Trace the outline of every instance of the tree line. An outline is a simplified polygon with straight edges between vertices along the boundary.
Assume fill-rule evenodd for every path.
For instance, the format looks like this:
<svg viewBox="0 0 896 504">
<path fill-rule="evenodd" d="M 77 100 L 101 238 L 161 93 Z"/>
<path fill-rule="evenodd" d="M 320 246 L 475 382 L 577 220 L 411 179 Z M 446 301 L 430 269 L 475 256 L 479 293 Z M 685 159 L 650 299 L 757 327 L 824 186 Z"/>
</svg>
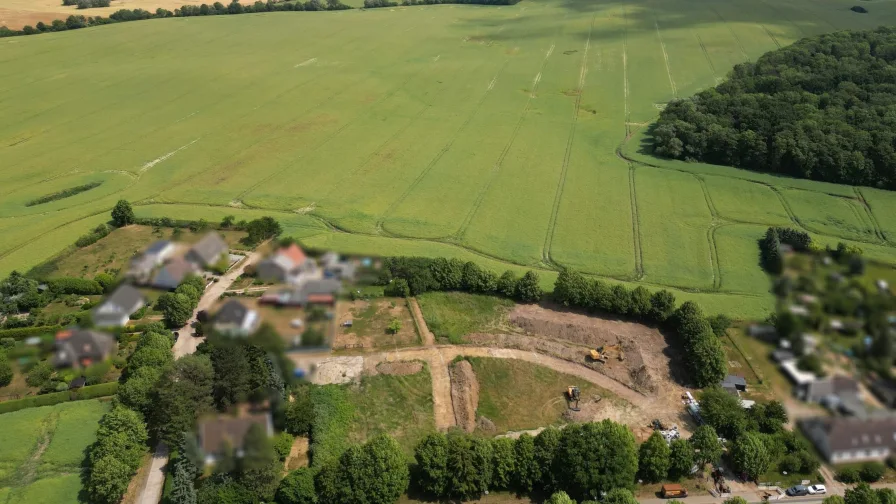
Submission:
<svg viewBox="0 0 896 504">
<path fill-rule="evenodd" d="M 475 293 L 499 295 L 525 303 L 537 302 L 545 295 L 539 284 L 538 274 L 534 271 L 528 271 L 521 277 L 510 270 L 505 271 L 501 276 L 470 261 L 465 262 L 458 259 L 413 257 L 391 257 L 384 259 L 378 283 L 386 286 L 385 295 L 404 297 L 421 294 L 430 291 L 463 291 Z"/>
<path fill-rule="evenodd" d="M 337 0 L 316 0 L 275 2 L 271 0 L 266 2 L 256 1 L 250 5 L 243 5 L 235 0 L 226 5 L 216 1 L 213 5 L 203 4 L 199 6 L 185 5 L 173 11 L 158 7 L 153 13 L 142 9 L 120 9 L 108 17 L 72 15 L 65 20 L 55 20 L 50 23 L 38 22 L 35 26 L 27 25 L 20 30 L 12 30 L 5 26 L 0 26 L 0 38 L 16 36 L 34 35 L 49 32 L 56 32 L 123 22 L 174 17 L 241 14 L 278 11 L 313 11 L 344 10 L 353 8 Z M 108 6 L 108 0 L 77 0 L 78 9 Z"/>
<path fill-rule="evenodd" d="M 723 315 L 707 318 L 696 303 L 688 301 L 677 307 L 674 295 L 665 289 L 652 293 L 640 286 L 630 290 L 619 284 L 611 286 L 602 280 L 585 278 L 582 274 L 565 269 L 561 271 L 555 283 L 553 296 L 556 301 L 566 306 L 584 309 L 588 311 L 608 313 L 630 317 L 644 322 L 662 325 L 674 332 L 685 351 L 685 363 L 695 384 L 702 388 L 720 383 L 727 373 L 726 358 L 719 338 L 731 322 Z"/>
<path fill-rule="evenodd" d="M 784 261 L 781 249 L 782 244 L 788 245 L 796 251 L 801 252 L 806 252 L 812 249 L 813 244 L 811 238 L 808 233 L 790 228 L 780 227 L 769 227 L 764 237 L 759 241 L 760 253 L 760 261 L 764 269 L 773 274 L 779 274 L 783 271 L 784 265 Z"/>
<path fill-rule="evenodd" d="M 896 117 L 889 113 L 896 103 L 896 93 L 891 76 L 896 64 L 896 30 L 881 27 L 870 31 L 843 31 L 805 38 L 787 47 L 764 54 L 756 61 L 736 65 L 725 82 L 688 99 L 671 101 L 664 109 L 652 133 L 656 154 L 677 159 L 694 160 L 823 181 L 896 189 Z"/>
</svg>

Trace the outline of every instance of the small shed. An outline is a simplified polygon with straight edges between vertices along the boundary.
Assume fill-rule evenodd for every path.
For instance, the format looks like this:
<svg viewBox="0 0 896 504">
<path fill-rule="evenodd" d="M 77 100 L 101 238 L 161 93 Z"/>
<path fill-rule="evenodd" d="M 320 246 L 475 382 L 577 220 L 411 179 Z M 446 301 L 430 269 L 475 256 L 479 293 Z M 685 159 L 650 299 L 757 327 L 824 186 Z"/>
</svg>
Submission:
<svg viewBox="0 0 896 504">
<path fill-rule="evenodd" d="M 745 392 L 747 389 L 747 382 L 743 377 L 734 375 L 727 375 L 721 384 L 722 388 L 727 389 L 731 389 L 735 390 L 739 392 Z"/>
</svg>

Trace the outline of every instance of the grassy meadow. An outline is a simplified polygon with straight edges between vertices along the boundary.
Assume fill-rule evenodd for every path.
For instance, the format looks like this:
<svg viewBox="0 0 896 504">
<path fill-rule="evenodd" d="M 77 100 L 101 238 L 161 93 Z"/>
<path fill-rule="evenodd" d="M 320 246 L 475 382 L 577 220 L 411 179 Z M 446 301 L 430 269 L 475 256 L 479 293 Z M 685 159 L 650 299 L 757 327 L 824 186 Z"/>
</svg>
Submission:
<svg viewBox="0 0 896 504">
<path fill-rule="evenodd" d="M 767 282 L 756 264 L 757 240 L 767 225 L 803 227 L 823 242 L 850 240 L 876 260 L 896 264 L 896 195 L 890 192 L 777 177 L 730 168 L 657 159 L 644 152 L 646 129 L 666 102 L 716 84 L 735 65 L 806 36 L 841 29 L 863 29 L 896 22 L 896 4 L 868 1 L 869 15 L 853 14 L 848 0 L 799 0 L 785 5 L 753 0 L 683 2 L 568 0 L 525 0 L 514 6 L 425 6 L 333 12 L 277 12 L 247 15 L 164 19 L 0 40 L 0 177 L 0 274 L 32 267 L 60 253 L 81 234 L 105 220 L 119 197 L 135 202 L 137 215 L 217 220 L 230 213 L 241 219 L 268 214 L 280 219 L 286 233 L 309 245 L 355 253 L 441 255 L 475 260 L 496 271 L 538 269 L 547 288 L 562 265 L 615 281 L 671 289 L 681 299 L 697 299 L 710 312 L 727 312 L 737 317 L 760 317 L 772 307 Z M 89 183 L 95 188 L 31 207 L 30 201 Z"/>
<path fill-rule="evenodd" d="M 32 408 L 0 415 L 0 432 L 4 433 L 3 449 L 0 453 L 0 504 L 13 504 L 38 502 L 67 503 L 78 504 L 81 487 L 80 475 L 87 449 L 95 440 L 97 422 L 109 408 L 109 403 L 96 400 L 87 400 L 60 404 L 55 406 Z"/>
</svg>

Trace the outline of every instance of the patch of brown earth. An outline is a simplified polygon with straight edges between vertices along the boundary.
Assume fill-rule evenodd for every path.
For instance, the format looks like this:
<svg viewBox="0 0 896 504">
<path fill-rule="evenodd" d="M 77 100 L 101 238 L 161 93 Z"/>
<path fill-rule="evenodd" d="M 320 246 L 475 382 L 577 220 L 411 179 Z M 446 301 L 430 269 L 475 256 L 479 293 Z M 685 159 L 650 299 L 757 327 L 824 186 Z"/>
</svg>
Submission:
<svg viewBox="0 0 896 504">
<path fill-rule="evenodd" d="M 296 438 L 292 446 L 289 454 L 284 462 L 284 469 L 286 472 L 290 472 L 299 468 L 309 466 L 309 459 L 308 455 L 309 451 L 309 438 L 300 436 Z"/>
<path fill-rule="evenodd" d="M 455 416 L 456 425 L 466 432 L 473 432 L 476 427 L 476 410 L 478 406 L 479 394 L 479 384 L 470 362 L 462 360 L 449 367 L 449 371 L 451 382 L 451 395 Z"/>
<path fill-rule="evenodd" d="M 381 374 L 388 375 L 412 375 L 421 371 L 423 367 L 422 362 L 396 361 L 391 362 L 385 362 L 379 363 L 376 367 L 376 371 Z"/>
</svg>

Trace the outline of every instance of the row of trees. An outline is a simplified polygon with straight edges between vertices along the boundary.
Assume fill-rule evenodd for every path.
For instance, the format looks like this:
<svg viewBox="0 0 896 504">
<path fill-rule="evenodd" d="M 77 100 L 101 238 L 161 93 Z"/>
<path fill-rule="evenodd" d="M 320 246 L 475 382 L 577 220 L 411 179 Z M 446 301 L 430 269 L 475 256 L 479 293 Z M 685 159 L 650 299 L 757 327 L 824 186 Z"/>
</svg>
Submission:
<svg viewBox="0 0 896 504">
<path fill-rule="evenodd" d="M 676 301 L 673 294 L 665 290 L 652 293 L 640 286 L 630 290 L 619 284 L 612 286 L 599 279 L 588 279 L 578 272 L 563 270 L 559 274 L 554 287 L 554 299 L 566 306 L 630 317 L 649 323 L 663 324 L 676 332 L 678 342 L 684 346 L 686 362 L 693 380 L 698 387 L 704 387 L 720 383 L 727 372 L 726 358 L 718 336 L 723 335 L 730 322 L 725 316 L 707 318 L 696 303 L 688 301 L 676 309 Z"/>
<path fill-rule="evenodd" d="M 896 104 L 896 95 L 890 75 L 896 62 L 896 32 L 891 28 L 881 27 L 870 31 L 842 31 L 803 39 L 789 46 L 765 54 L 756 61 L 736 65 L 726 81 L 689 99 L 673 101 L 664 109 L 653 133 L 656 154 L 679 159 L 692 160 L 833 182 L 896 189 L 896 117 L 887 112 Z"/>
<path fill-rule="evenodd" d="M 21 30 L 12 30 L 5 26 L 0 26 L 0 38 L 16 36 L 33 35 L 48 32 L 56 32 L 115 23 L 159 18 L 252 13 L 278 11 L 311 11 L 344 10 L 353 8 L 337 0 L 319 0 L 275 2 L 271 0 L 266 2 L 257 1 L 250 5 L 243 5 L 235 0 L 226 6 L 217 1 L 211 6 L 204 4 L 200 6 L 187 5 L 173 11 L 159 7 L 154 13 L 141 9 L 120 9 L 106 18 L 99 16 L 87 17 L 75 15 L 70 16 L 64 21 L 58 19 L 49 24 L 38 22 L 35 26 L 27 25 Z M 79 9 L 109 6 L 109 0 L 76 0 L 76 2 L 67 5 L 78 5 Z M 73 0 L 63 0 L 69 3 Z"/>
<path fill-rule="evenodd" d="M 193 274 L 188 274 L 174 292 L 167 292 L 161 295 L 156 302 L 156 309 L 162 312 L 165 324 L 171 329 L 183 327 L 191 317 L 206 287 L 205 280 L 200 276 Z"/>
<path fill-rule="evenodd" d="M 466 4 L 489 5 L 516 5 L 521 0 L 402 0 L 401 5 L 405 6 L 426 5 L 451 4 Z M 399 5 L 398 2 L 387 0 L 364 0 L 364 8 L 393 7 Z"/>
<path fill-rule="evenodd" d="M 526 303 L 538 302 L 543 296 L 537 273 L 529 270 L 521 278 L 508 269 L 500 277 L 492 271 L 484 269 L 472 261 L 464 262 L 458 259 L 411 257 L 392 257 L 384 260 L 379 283 L 387 286 L 385 294 L 403 297 L 420 294 L 430 291 L 464 291 L 473 293 L 492 294 L 500 295 Z"/>
<path fill-rule="evenodd" d="M 429 434 L 418 443 L 414 451 L 415 463 L 410 471 L 398 445 L 388 436 L 377 436 L 364 445 L 350 448 L 339 458 L 320 467 L 306 468 L 293 472 L 281 482 L 276 495 L 278 504 L 344 503 L 367 502 L 373 504 L 392 504 L 410 486 L 434 500 L 474 500 L 488 491 L 510 490 L 522 494 L 560 492 L 578 499 L 598 499 L 604 496 L 604 502 L 631 504 L 634 500 L 629 491 L 639 476 L 651 481 L 687 476 L 694 464 L 717 463 L 724 449 L 711 426 L 699 427 L 690 440 L 676 440 L 670 447 L 657 432 L 639 448 L 631 431 L 624 425 L 606 420 L 600 422 L 568 425 L 565 429 L 548 428 L 534 437 L 524 433 L 520 438 L 485 438 L 458 432 Z"/>
<path fill-rule="evenodd" d="M 779 274 L 783 271 L 784 265 L 784 260 L 781 251 L 781 245 L 785 244 L 790 246 L 795 250 L 799 252 L 806 252 L 812 249 L 813 245 L 812 240 L 808 233 L 790 228 L 780 227 L 769 227 L 766 232 L 765 236 L 759 241 L 761 263 L 764 269 L 773 274 Z"/>
</svg>

